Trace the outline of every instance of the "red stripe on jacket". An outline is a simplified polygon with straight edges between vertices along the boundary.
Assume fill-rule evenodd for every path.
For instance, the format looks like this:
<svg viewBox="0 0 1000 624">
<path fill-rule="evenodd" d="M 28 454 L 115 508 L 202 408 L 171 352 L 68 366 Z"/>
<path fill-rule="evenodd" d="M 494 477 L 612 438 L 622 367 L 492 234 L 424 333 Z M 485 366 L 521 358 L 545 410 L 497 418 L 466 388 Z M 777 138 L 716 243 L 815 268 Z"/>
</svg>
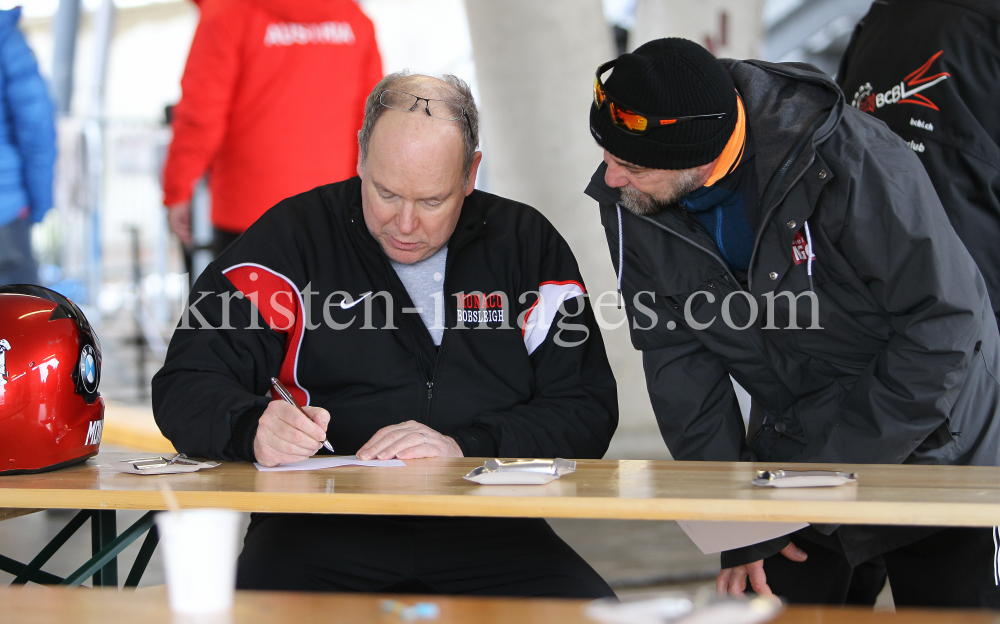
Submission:
<svg viewBox="0 0 1000 624">
<path fill-rule="evenodd" d="M 297 379 L 297 365 L 305 327 L 302 301 L 298 290 L 290 279 L 261 265 L 248 263 L 233 266 L 222 271 L 226 278 L 257 307 L 263 320 L 271 329 L 286 334 L 286 344 L 284 358 L 277 376 L 301 405 L 309 405 L 310 399 L 309 392 L 300 386 Z"/>
</svg>

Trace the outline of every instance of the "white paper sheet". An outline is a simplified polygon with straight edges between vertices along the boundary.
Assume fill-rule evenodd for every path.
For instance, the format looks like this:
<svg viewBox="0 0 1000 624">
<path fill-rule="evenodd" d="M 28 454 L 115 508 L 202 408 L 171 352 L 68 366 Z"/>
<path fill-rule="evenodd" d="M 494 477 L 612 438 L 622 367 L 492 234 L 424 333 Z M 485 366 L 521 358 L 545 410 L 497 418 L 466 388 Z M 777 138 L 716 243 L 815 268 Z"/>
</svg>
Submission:
<svg viewBox="0 0 1000 624">
<path fill-rule="evenodd" d="M 711 554 L 743 547 L 777 538 L 807 527 L 808 523 L 786 522 L 749 522 L 727 521 L 677 521 L 681 528 L 704 554 Z"/>
<path fill-rule="evenodd" d="M 388 467 L 396 467 L 405 466 L 404 462 L 398 459 L 390 460 L 360 460 L 355 456 L 339 456 L 337 457 L 314 457 L 300 462 L 289 464 L 280 464 L 275 467 L 265 467 L 255 462 L 256 468 L 260 471 L 302 471 L 315 470 L 345 466 Z"/>
</svg>

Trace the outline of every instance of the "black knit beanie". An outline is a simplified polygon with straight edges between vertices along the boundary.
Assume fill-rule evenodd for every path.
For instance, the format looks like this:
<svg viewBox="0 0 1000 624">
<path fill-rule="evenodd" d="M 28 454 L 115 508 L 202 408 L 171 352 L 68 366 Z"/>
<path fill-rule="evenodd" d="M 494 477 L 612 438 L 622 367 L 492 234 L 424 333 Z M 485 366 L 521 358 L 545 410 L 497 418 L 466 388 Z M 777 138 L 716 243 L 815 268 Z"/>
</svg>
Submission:
<svg viewBox="0 0 1000 624">
<path fill-rule="evenodd" d="M 621 55 L 605 81 L 606 92 L 624 108 L 652 117 L 677 117 L 726 112 L 726 117 L 694 120 L 654 128 L 642 136 L 631 135 L 615 126 L 610 117 L 607 102 L 599 111 L 592 101 L 590 116 L 591 133 L 599 144 L 617 158 L 639 166 L 658 169 L 687 169 L 710 163 L 720 155 L 731 136 L 737 121 L 737 99 L 734 84 L 728 72 L 717 59 L 703 47 L 689 40 L 678 38 L 665 38 L 645 43 L 633 52 Z"/>
</svg>

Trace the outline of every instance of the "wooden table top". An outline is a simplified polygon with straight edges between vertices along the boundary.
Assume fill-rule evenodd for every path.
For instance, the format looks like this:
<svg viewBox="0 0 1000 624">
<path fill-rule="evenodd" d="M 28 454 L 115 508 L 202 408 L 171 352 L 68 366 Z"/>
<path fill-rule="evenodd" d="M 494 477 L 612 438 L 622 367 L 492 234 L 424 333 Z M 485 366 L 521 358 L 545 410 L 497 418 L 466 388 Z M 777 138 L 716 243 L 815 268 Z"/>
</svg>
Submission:
<svg viewBox="0 0 1000 624">
<path fill-rule="evenodd" d="M 0 588 L 0 622 L 11 624 L 102 624 L 113 622 L 140 622 L 144 624 L 172 624 L 183 620 L 172 620 L 163 588 L 120 593 L 112 589 L 80 590 L 28 586 L 16 589 Z M 313 594 L 282 592 L 242 592 L 237 592 L 234 608 L 230 616 L 214 617 L 211 622 L 227 624 L 308 624 L 314 622 L 328 624 L 399 623 L 401 619 L 381 614 L 381 602 L 390 596 L 338 594 Z M 418 601 L 432 601 L 438 604 L 441 614 L 434 624 L 595 624 L 582 613 L 587 601 L 569 600 L 410 596 L 397 598 L 408 604 Z M 779 624 L 1000 624 L 1000 613 L 990 612 L 938 610 L 908 610 L 874 613 L 869 609 L 806 607 L 786 607 L 773 622 Z"/>
<path fill-rule="evenodd" d="M 480 458 L 407 460 L 407 467 L 389 468 L 348 467 L 302 472 L 259 472 L 250 463 L 227 463 L 197 473 L 149 476 L 116 473 L 107 463 L 136 456 L 123 453 L 104 453 L 81 465 L 49 473 L 0 477 L 0 508 L 139 509 L 166 509 L 159 484 L 169 484 L 182 507 L 221 507 L 250 512 L 278 512 L 631 519 L 669 519 L 959 526 L 992 526 L 1000 524 L 1000 468 L 979 467 L 872 465 L 826 466 L 858 473 L 858 484 L 831 488 L 781 489 L 755 487 L 750 483 L 758 468 L 816 468 L 820 465 L 614 460 L 578 460 L 576 472 L 545 485 L 523 486 L 477 485 L 461 477 L 484 460 Z"/>
</svg>

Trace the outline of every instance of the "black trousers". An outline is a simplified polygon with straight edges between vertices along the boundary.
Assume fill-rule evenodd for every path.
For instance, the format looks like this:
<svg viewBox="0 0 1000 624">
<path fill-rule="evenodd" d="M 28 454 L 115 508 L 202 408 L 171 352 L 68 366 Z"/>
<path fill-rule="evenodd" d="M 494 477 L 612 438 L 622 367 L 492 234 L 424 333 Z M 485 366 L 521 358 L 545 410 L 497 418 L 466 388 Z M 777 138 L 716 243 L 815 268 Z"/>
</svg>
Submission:
<svg viewBox="0 0 1000 624">
<path fill-rule="evenodd" d="M 0 227 L 0 285 L 19 284 L 38 284 L 38 275 L 37 264 L 32 253 L 31 242 L 31 232 L 32 224 L 30 219 L 26 217 L 16 219 Z"/>
<path fill-rule="evenodd" d="M 216 258 L 242 234 L 213 227 L 213 239 L 211 243 L 212 259 Z M 193 253 L 191 249 L 182 245 L 183 256 L 185 269 L 189 276 L 189 287 L 193 287 L 195 281 L 198 276 L 193 275 Z"/>
<path fill-rule="evenodd" d="M 764 569 L 769 587 L 776 594 L 792 603 L 829 604 L 872 604 L 888 575 L 895 606 L 971 608 L 1000 608 L 1000 589 L 997 585 L 995 565 L 997 552 L 992 528 L 946 528 L 918 541 L 884 554 L 855 568 L 850 566 L 843 554 L 813 542 L 793 539 L 808 555 L 807 561 L 799 563 L 788 560 L 780 553 L 764 560 Z"/>
<path fill-rule="evenodd" d="M 535 519 L 355 516 L 308 514 L 253 514 L 238 565 L 237 588 L 244 589 L 389 593 L 462 594 L 490 596 L 590 598 L 614 597 L 612 589 L 579 555 L 554 533 L 545 520 Z"/>
<path fill-rule="evenodd" d="M 234 232 L 213 227 L 213 237 L 212 246 L 213 258 L 216 258 L 232 244 L 241 234 L 240 232 Z"/>
</svg>

